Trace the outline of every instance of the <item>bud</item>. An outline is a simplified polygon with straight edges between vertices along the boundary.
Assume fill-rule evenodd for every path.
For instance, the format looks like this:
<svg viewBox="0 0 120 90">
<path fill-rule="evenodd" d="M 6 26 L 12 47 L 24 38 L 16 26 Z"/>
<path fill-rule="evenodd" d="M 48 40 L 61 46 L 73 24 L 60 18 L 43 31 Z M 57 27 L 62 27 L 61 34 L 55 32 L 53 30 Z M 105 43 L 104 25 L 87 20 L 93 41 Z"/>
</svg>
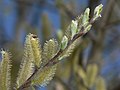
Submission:
<svg viewBox="0 0 120 90">
<path fill-rule="evenodd" d="M 100 17 L 101 17 L 101 13 L 103 8 L 103 5 L 101 4 L 95 8 L 94 13 L 94 20 L 95 20 Z"/>
</svg>

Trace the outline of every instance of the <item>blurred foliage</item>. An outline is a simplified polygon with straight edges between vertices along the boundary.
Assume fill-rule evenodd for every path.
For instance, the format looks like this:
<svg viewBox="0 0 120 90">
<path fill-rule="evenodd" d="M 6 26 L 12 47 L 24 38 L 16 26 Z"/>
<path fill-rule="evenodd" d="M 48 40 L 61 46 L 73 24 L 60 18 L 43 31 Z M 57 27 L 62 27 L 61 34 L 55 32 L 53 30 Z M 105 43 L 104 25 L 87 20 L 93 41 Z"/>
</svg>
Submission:
<svg viewBox="0 0 120 90">
<path fill-rule="evenodd" d="M 84 85 L 82 77 L 79 73 L 82 70 L 86 75 L 88 66 L 91 65 L 96 64 L 98 69 L 98 70 L 94 86 L 105 87 L 104 85 L 108 86 L 107 87 L 107 90 L 119 90 L 120 88 L 120 77 L 119 79 L 120 73 L 119 68 L 120 64 L 119 59 L 120 49 L 120 33 L 119 29 L 120 19 L 120 1 L 118 0 L 63 0 L 35 0 L 37 1 L 31 0 L 14 0 L 8 1 L 11 3 L 9 4 L 4 4 L 2 3 L 6 0 L 1 0 L 0 3 L 0 37 L 0 47 L 9 49 L 9 51 L 11 51 L 13 57 L 11 57 L 12 61 L 12 68 L 16 68 L 12 70 L 12 84 L 14 85 L 16 78 L 15 78 L 18 72 L 18 69 L 20 65 L 21 56 L 23 55 L 23 38 L 26 34 L 31 33 L 37 34 L 41 39 L 42 37 L 41 43 L 43 46 L 43 42 L 47 39 L 47 40 L 54 36 L 56 38 L 58 38 L 58 40 L 62 40 L 63 34 L 72 20 L 83 11 L 86 7 L 90 7 L 91 11 L 90 16 L 91 18 L 93 14 L 93 9 L 100 3 L 104 3 L 103 15 L 102 13 L 102 18 L 95 23 L 94 24 L 91 31 L 86 35 L 82 38 L 80 39 L 78 44 L 74 50 L 70 57 L 67 58 L 67 60 L 63 60 L 58 66 L 58 68 L 55 77 L 52 82 L 48 87 L 48 90 L 83 90 L 80 88 L 87 89 Z M 15 22 L 13 27 L 11 31 L 13 32 L 11 37 L 6 31 L 5 25 L 4 25 L 6 17 L 4 16 L 9 16 L 11 11 L 12 13 L 14 9 L 14 14 Z M 54 14 L 51 18 L 49 13 L 46 13 L 46 11 L 51 13 L 55 13 L 57 15 L 59 14 L 60 21 L 55 20 L 54 19 Z M 55 28 L 54 23 L 58 24 L 56 22 L 60 22 L 60 26 L 61 27 Z M 8 21 L 12 23 L 12 19 Z M 94 90 L 93 86 L 90 90 Z M 58 31 L 58 28 L 60 30 L 62 31 Z M 57 31 L 59 32 L 57 36 Z"/>
</svg>

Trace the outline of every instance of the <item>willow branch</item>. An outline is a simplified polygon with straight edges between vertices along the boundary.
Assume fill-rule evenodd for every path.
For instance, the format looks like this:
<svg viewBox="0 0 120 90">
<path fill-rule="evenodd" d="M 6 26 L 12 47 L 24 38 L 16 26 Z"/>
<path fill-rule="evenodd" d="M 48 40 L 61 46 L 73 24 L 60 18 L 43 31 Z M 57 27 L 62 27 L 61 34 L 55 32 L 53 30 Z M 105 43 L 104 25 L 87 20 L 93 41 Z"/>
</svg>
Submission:
<svg viewBox="0 0 120 90">
<path fill-rule="evenodd" d="M 79 38 L 86 34 L 86 32 L 84 32 L 85 28 L 83 27 L 82 27 L 79 33 L 74 36 L 73 39 L 69 40 L 67 47 L 63 50 L 59 49 L 59 50 L 55 56 L 51 59 L 47 62 L 49 63 L 47 63 L 42 67 L 38 67 L 40 68 L 35 69 L 34 73 L 26 80 L 24 84 L 20 86 L 17 90 L 22 90 L 30 86 L 32 78 L 33 78 L 36 73 L 44 68 L 52 66 L 60 62 L 61 61 L 55 59 L 58 59 L 59 56 L 63 54 L 62 53 L 66 51 L 72 43 L 78 39 Z M 93 17 L 88 24 L 87 25 L 87 26 L 94 23 Z"/>
</svg>

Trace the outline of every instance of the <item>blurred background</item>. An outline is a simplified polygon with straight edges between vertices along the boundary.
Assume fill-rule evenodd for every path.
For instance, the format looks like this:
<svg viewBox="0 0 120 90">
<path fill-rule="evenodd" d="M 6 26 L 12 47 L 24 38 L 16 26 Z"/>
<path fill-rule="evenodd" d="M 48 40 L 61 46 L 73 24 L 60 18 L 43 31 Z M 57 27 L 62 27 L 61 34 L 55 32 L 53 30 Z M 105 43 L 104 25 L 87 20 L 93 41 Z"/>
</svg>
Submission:
<svg viewBox="0 0 120 90">
<path fill-rule="evenodd" d="M 91 10 L 90 18 L 91 16 L 92 18 L 94 8 L 98 5 L 102 3 L 104 5 L 102 14 L 102 18 L 98 19 L 93 25 L 92 30 L 83 37 L 80 42 L 80 45 L 78 45 L 71 56 L 65 60 L 62 61 L 58 66 L 58 68 L 56 74 L 54 78 L 47 87 L 43 88 L 35 87 L 40 89 L 41 90 L 84 90 L 82 89 L 81 88 L 81 81 L 80 83 L 81 78 L 77 73 L 75 68 L 77 67 L 75 66 L 80 66 L 85 69 L 89 63 L 93 62 L 96 63 L 99 69 L 99 75 L 103 77 L 105 81 L 105 84 L 107 88 L 107 90 L 120 90 L 120 0 L 0 0 L 0 48 L 3 48 L 10 51 L 12 54 L 12 65 L 13 63 L 12 70 L 12 78 L 13 86 L 15 81 L 23 53 L 23 49 L 25 37 L 28 33 L 33 33 L 38 35 L 41 41 L 42 46 L 44 44 L 43 43 L 51 38 L 56 38 L 59 42 L 61 39 L 63 34 L 67 28 L 73 18 L 74 20 L 76 16 L 77 16 L 84 12 L 84 11 L 88 6 Z M 89 90 L 93 90 L 95 89 L 91 89 Z"/>
</svg>

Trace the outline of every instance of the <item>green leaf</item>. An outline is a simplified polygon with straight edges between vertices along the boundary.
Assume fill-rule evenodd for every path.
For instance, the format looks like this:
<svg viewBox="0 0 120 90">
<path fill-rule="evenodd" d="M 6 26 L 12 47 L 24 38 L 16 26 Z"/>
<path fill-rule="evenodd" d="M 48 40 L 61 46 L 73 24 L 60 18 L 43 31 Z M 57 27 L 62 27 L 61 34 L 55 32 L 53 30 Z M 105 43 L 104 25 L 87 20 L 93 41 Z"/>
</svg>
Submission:
<svg viewBox="0 0 120 90">
<path fill-rule="evenodd" d="M 97 76 L 98 72 L 98 68 L 96 64 L 89 64 L 87 68 L 87 72 L 86 73 L 87 77 L 87 81 L 88 85 L 87 84 L 88 87 L 92 87 L 95 82 L 95 80 Z"/>
<path fill-rule="evenodd" d="M 106 90 L 106 85 L 104 79 L 102 77 L 98 77 L 100 78 L 97 78 L 96 83 L 96 90 Z"/>
<path fill-rule="evenodd" d="M 65 36 L 67 36 L 68 40 L 73 39 L 74 35 L 76 34 L 81 30 L 82 26 L 85 27 L 86 27 L 86 26 L 89 22 L 89 16 L 90 10 L 91 9 L 87 8 L 84 13 L 84 14 L 79 17 L 79 15 L 74 21 L 73 19 L 70 25 L 69 25 L 67 30 L 66 31 Z"/>
<path fill-rule="evenodd" d="M 24 55 L 22 59 L 22 64 L 21 62 L 19 73 L 18 71 L 17 84 L 17 88 L 19 88 L 32 74 L 34 70 L 34 63 L 33 65 L 34 61 L 34 58 L 33 51 L 31 43 L 31 39 L 33 36 L 34 35 L 31 34 L 27 35 L 25 42 L 24 51 Z"/>
<path fill-rule="evenodd" d="M 85 28 L 84 33 L 86 33 L 91 29 L 92 25 L 90 24 Z"/>
<path fill-rule="evenodd" d="M 41 66 L 42 70 L 41 68 L 35 75 L 32 80 L 32 85 L 37 85 L 43 87 L 41 86 L 46 86 L 50 81 L 50 79 L 51 81 L 55 73 L 57 65 L 52 65 L 54 66 L 51 66 L 43 68 Z M 57 53 L 58 45 L 57 41 L 53 39 L 51 39 L 44 44 L 43 56 L 43 60 L 42 63 L 43 61 L 43 66 L 47 63 L 48 63 L 49 60 Z"/>
<path fill-rule="evenodd" d="M 65 50 L 64 51 L 59 57 L 59 60 L 61 60 L 65 58 L 70 56 L 78 42 L 79 39 L 76 40 Z"/>
<path fill-rule="evenodd" d="M 76 33 L 77 35 L 78 29 L 77 30 L 78 26 L 78 21 L 76 20 L 72 20 L 72 22 L 70 26 L 72 27 L 70 27 L 71 31 L 71 35 L 72 33 L 71 40 L 73 38 Z"/>
<path fill-rule="evenodd" d="M 101 4 L 97 6 L 94 11 L 94 17 L 93 15 L 94 19 L 95 20 L 100 17 L 101 17 L 101 13 L 103 8 L 103 5 Z"/>
<path fill-rule="evenodd" d="M 64 36 L 61 42 L 61 49 L 64 50 L 67 46 L 68 42 L 68 38 L 65 36 Z"/>
<path fill-rule="evenodd" d="M 91 9 L 87 8 L 84 13 L 82 20 L 82 23 L 85 28 L 86 26 L 89 22 L 89 16 L 90 10 Z"/>
<path fill-rule="evenodd" d="M 2 60 L 0 64 L 0 90 L 10 90 L 11 86 L 11 72 L 10 74 L 11 70 L 11 65 L 10 54 L 6 51 L 1 51 L 2 56 Z"/>
</svg>

